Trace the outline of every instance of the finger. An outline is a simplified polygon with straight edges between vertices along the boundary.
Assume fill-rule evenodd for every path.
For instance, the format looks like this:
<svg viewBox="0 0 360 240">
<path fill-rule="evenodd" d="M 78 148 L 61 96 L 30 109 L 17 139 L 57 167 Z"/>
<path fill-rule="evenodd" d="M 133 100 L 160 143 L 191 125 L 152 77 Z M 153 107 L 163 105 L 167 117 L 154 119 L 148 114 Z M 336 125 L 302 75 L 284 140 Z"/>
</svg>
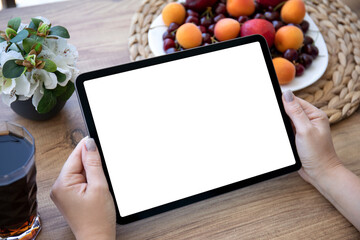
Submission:
<svg viewBox="0 0 360 240">
<path fill-rule="evenodd" d="M 91 138 L 87 138 L 85 142 L 85 145 L 83 145 L 82 157 L 82 161 L 85 171 L 86 177 L 88 184 L 88 188 L 95 187 L 108 187 L 107 183 L 103 170 L 100 156 L 94 140 Z"/>
<path fill-rule="evenodd" d="M 86 137 L 81 140 L 73 151 L 68 158 L 63 167 L 60 174 L 74 174 L 81 173 L 83 170 L 83 165 L 81 161 L 81 155 L 82 149 L 85 143 L 85 140 L 89 137 Z"/>
<path fill-rule="evenodd" d="M 321 110 L 316 107 L 308 102 L 300 98 L 296 97 L 299 102 L 301 105 L 304 111 L 310 120 L 314 120 L 318 119 L 320 120 L 327 119 L 327 115 Z"/>
<path fill-rule="evenodd" d="M 298 100 L 293 94 L 292 92 L 288 90 L 283 93 L 283 101 L 286 113 L 289 116 L 293 123 L 295 127 L 297 132 L 305 131 L 311 124 L 309 119 L 302 107 L 302 106 Z"/>
</svg>

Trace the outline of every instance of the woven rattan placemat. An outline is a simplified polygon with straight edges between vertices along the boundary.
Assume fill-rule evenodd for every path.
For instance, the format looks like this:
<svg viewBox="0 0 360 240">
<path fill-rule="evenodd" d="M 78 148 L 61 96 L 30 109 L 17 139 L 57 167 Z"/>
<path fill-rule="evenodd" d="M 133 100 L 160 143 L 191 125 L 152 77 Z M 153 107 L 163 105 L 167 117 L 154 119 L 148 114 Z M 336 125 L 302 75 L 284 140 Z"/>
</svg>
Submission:
<svg viewBox="0 0 360 240">
<path fill-rule="evenodd" d="M 306 1 L 307 11 L 320 30 L 326 42 L 329 54 L 329 61 L 327 69 L 323 76 L 317 82 L 306 88 L 294 93 L 298 96 L 302 98 L 326 112 L 331 123 L 335 123 L 349 116 L 356 111 L 360 103 L 360 21 L 357 15 L 346 5 L 340 0 L 310 0 Z M 130 57 L 132 61 L 153 57 L 154 56 L 151 51 L 148 44 L 148 30 L 153 20 L 160 14 L 163 7 L 169 2 L 175 1 L 173 0 L 144 0 L 140 7 L 133 17 L 130 30 L 129 45 Z"/>
</svg>

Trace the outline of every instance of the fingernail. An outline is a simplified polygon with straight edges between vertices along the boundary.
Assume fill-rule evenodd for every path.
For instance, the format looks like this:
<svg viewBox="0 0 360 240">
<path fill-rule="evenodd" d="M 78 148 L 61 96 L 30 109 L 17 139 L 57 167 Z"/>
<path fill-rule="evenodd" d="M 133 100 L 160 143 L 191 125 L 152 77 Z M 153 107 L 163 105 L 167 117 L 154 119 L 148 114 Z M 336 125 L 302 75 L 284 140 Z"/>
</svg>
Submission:
<svg viewBox="0 0 360 240">
<path fill-rule="evenodd" d="M 93 138 L 87 138 L 85 142 L 86 147 L 87 151 L 94 152 L 92 151 L 96 151 L 96 146 L 95 142 Z"/>
<path fill-rule="evenodd" d="M 288 90 L 284 92 L 283 95 L 286 102 L 292 102 L 294 100 L 294 96 L 291 90 Z"/>
</svg>

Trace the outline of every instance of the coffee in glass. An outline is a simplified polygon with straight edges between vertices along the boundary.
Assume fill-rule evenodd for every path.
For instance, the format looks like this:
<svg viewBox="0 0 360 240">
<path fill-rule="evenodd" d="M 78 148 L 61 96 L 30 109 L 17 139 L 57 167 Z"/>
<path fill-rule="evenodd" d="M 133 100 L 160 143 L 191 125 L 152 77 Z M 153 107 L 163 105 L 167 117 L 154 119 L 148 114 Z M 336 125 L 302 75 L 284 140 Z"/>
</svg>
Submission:
<svg viewBox="0 0 360 240">
<path fill-rule="evenodd" d="M 21 239 L 35 239 L 41 229 L 40 220 L 37 210 L 37 201 L 36 196 L 37 192 L 35 158 L 35 149 L 34 140 L 30 133 L 24 128 L 15 124 L 7 122 L 0 122 L 0 239 L 6 239 L 10 240 Z"/>
</svg>

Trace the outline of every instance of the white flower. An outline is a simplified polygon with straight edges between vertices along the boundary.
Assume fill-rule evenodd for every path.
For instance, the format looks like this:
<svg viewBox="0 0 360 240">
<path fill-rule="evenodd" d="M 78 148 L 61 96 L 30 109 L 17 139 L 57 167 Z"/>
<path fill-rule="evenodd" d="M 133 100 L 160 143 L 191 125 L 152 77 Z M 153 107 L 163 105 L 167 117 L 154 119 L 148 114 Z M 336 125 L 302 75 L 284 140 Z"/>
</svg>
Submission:
<svg viewBox="0 0 360 240">
<path fill-rule="evenodd" d="M 22 92 L 26 91 L 27 86 L 23 85 L 24 81 L 23 82 L 24 79 L 20 77 L 19 80 L 15 79 L 11 79 L 5 78 L 2 74 L 2 67 L 8 60 L 17 59 L 23 59 L 22 55 L 19 53 L 15 51 L 10 51 L 6 53 L 2 52 L 0 56 L 0 73 L 1 71 L 0 78 L 0 94 L 2 95 L 2 99 L 5 104 L 9 106 L 12 102 L 16 100 L 16 90 L 18 90 Z M 19 85 L 16 85 L 18 81 Z"/>
<path fill-rule="evenodd" d="M 34 67 L 31 71 L 27 71 L 18 78 L 11 79 L 5 78 L 2 74 L 2 68 L 6 62 L 13 59 L 24 60 L 24 58 L 15 44 L 11 45 L 11 46 L 6 53 L 5 50 L 8 44 L 5 42 L 0 43 L 0 94 L 2 99 L 5 104 L 9 105 L 17 99 L 20 100 L 26 100 L 32 97 L 32 102 L 36 109 L 40 101 L 44 94 L 44 88 L 51 90 L 56 88 L 57 85 L 66 86 L 69 81 L 74 82 L 79 73 L 76 63 L 78 58 L 78 52 L 74 46 L 70 44 L 68 44 L 66 39 L 59 37 L 56 39 L 45 38 L 42 44 L 42 51 L 35 59 L 47 59 L 53 61 L 56 65 L 57 71 L 65 75 L 65 80 L 59 83 L 55 73 L 47 71 L 43 69 L 38 69 Z M 40 16 L 35 18 L 42 20 L 44 24 L 50 24 L 49 20 Z M 19 32 L 27 27 L 27 24 L 21 24 L 17 32 Z M 22 41 L 18 41 L 18 45 L 22 48 Z"/>
<path fill-rule="evenodd" d="M 10 106 L 10 104 L 16 100 L 16 98 L 15 94 L 1 94 L 2 100 L 4 103 L 5 104 L 9 106 Z"/>
<path fill-rule="evenodd" d="M 32 100 L 33 107 L 34 105 L 37 110 L 37 107 L 40 101 L 43 96 L 43 93 L 40 92 L 40 88 L 42 87 L 38 87 L 34 93 Z"/>
<path fill-rule="evenodd" d="M 18 52 L 11 50 L 13 51 L 6 52 L 8 53 L 3 52 L 0 57 L 0 67 L 2 68 L 5 63 L 10 60 L 16 59 L 20 59 L 22 60 L 24 59 L 22 55 L 20 55 L 22 54 Z"/>
<path fill-rule="evenodd" d="M 64 82 L 59 83 L 60 86 L 64 86 L 70 81 L 74 82 L 76 78 L 79 74 L 79 70 L 76 67 L 76 62 L 78 57 L 78 53 L 76 49 L 73 45 L 67 43 L 66 39 L 61 38 L 57 39 L 48 39 L 44 40 L 43 50 L 38 56 L 41 57 L 52 60 L 57 66 L 57 71 L 64 73 L 66 77 Z"/>
</svg>

